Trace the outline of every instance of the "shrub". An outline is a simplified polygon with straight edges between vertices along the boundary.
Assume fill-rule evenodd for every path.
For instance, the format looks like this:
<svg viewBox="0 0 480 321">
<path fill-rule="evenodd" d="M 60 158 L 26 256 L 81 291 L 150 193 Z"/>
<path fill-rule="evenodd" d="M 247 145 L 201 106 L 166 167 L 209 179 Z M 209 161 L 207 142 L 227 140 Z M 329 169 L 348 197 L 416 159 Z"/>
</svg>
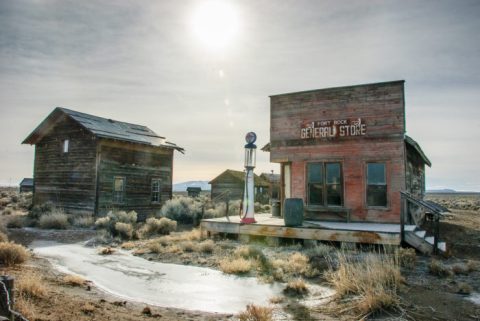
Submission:
<svg viewBox="0 0 480 321">
<path fill-rule="evenodd" d="M 336 249 L 332 246 L 331 246 L 321 243 L 317 243 L 316 245 L 312 247 L 305 250 L 304 254 L 310 258 L 317 257 L 327 257 Z"/>
<path fill-rule="evenodd" d="M 205 253 L 213 253 L 215 248 L 215 243 L 211 240 L 206 240 L 200 243 L 199 242 L 198 249 L 199 251 Z"/>
<path fill-rule="evenodd" d="M 14 212 L 12 208 L 8 207 L 4 209 L 2 213 L 2 215 L 10 215 L 14 214 Z"/>
<path fill-rule="evenodd" d="M 415 249 L 411 248 L 399 248 L 397 251 L 398 259 L 401 267 L 411 268 L 410 269 L 415 267 L 417 258 L 416 254 Z"/>
<path fill-rule="evenodd" d="M 306 284 L 303 279 L 298 279 L 289 282 L 283 291 L 285 294 L 290 295 L 302 296 L 308 293 L 308 289 Z"/>
<path fill-rule="evenodd" d="M 164 217 L 157 219 L 152 217 L 152 218 L 147 219 L 146 223 L 142 227 L 138 232 L 139 238 L 143 238 L 158 234 L 163 235 L 167 235 L 176 230 L 177 226 L 177 222 L 170 219 Z"/>
<path fill-rule="evenodd" d="M 46 203 L 39 205 L 35 205 L 31 211 L 30 210 L 29 216 L 34 219 L 38 220 L 42 215 L 47 214 L 52 212 L 55 208 L 54 204 L 51 202 L 46 202 Z"/>
<path fill-rule="evenodd" d="M 453 273 L 452 272 L 449 268 L 439 261 L 434 259 L 430 262 L 430 263 L 428 267 L 429 269 L 429 273 L 441 277 L 446 277 L 451 275 Z"/>
<path fill-rule="evenodd" d="M 133 228 L 132 224 L 120 222 L 117 222 L 115 225 L 115 231 L 116 231 L 118 236 L 123 239 L 131 239 L 133 235 Z"/>
<path fill-rule="evenodd" d="M 269 307 L 265 307 L 257 306 L 253 304 L 249 304 L 248 306 L 247 304 L 246 310 L 242 312 L 238 315 L 239 320 L 242 321 L 271 321 L 273 317 L 273 309 Z"/>
<path fill-rule="evenodd" d="M 71 286 L 83 286 L 86 282 L 86 280 L 80 276 L 76 275 L 72 275 L 70 274 L 63 277 L 63 282 L 68 285 Z"/>
<path fill-rule="evenodd" d="M 371 253 L 359 258 L 349 257 L 342 253 L 338 253 L 338 270 L 331 269 L 325 273 L 326 280 L 336 289 L 336 298 L 344 302 L 350 296 L 354 297 L 346 301 L 349 303 L 342 303 L 351 307 L 355 311 L 364 315 L 376 312 L 382 309 L 391 308 L 397 308 L 399 305 L 398 289 L 403 281 L 398 263 L 395 259 L 387 255 L 375 254 Z"/>
<path fill-rule="evenodd" d="M 21 228 L 23 227 L 25 222 L 24 221 L 25 217 L 24 216 L 16 215 L 14 216 L 13 216 L 8 220 L 7 225 L 8 228 Z"/>
<path fill-rule="evenodd" d="M 45 214 L 40 217 L 39 222 L 39 227 L 43 229 L 67 229 L 69 225 L 68 223 L 68 219 L 67 215 L 60 211 L 56 210 L 56 211 L 49 214 Z"/>
<path fill-rule="evenodd" d="M 146 245 L 151 253 L 162 253 L 163 249 L 163 245 L 157 242 L 151 242 Z"/>
<path fill-rule="evenodd" d="M 28 259 L 30 255 L 27 249 L 21 245 L 13 243 L 2 242 L 0 245 L 0 262 L 7 266 L 12 266 L 16 264 L 20 264 L 24 262 Z"/>
<path fill-rule="evenodd" d="M 458 275 L 459 274 L 464 274 L 464 275 L 468 274 L 468 267 L 466 265 L 459 263 L 452 265 L 451 269 L 453 273 Z"/>
<path fill-rule="evenodd" d="M 96 220 L 95 225 L 96 229 L 104 229 L 109 232 L 113 236 L 117 236 L 121 232 L 117 230 L 116 225 L 118 223 L 122 223 L 130 225 L 132 228 L 132 237 L 133 235 L 133 228 L 137 221 L 137 213 L 134 211 L 127 212 L 123 211 L 109 211 L 105 217 L 100 218 Z M 119 228 L 122 229 L 122 227 Z"/>
<path fill-rule="evenodd" d="M 468 260 L 466 265 L 467 267 L 468 272 L 472 272 L 476 271 L 480 269 L 480 263 L 472 260 Z"/>
<path fill-rule="evenodd" d="M 231 274 L 241 274 L 248 273 L 251 269 L 252 265 L 250 261 L 243 258 L 234 258 L 236 259 L 228 258 L 224 258 L 226 259 L 222 259 L 219 263 L 220 268 L 224 273 Z"/>
<path fill-rule="evenodd" d="M 93 226 L 94 224 L 94 220 L 92 216 L 90 215 L 86 215 L 82 216 L 75 216 L 73 219 L 72 225 L 76 227 L 83 228 L 89 228 Z"/>
<path fill-rule="evenodd" d="M 108 229 L 110 226 L 110 217 L 100 217 L 102 218 L 98 218 L 95 222 L 95 227 L 98 229 Z"/>
<path fill-rule="evenodd" d="M 8 237 L 5 233 L 1 232 L 0 233 L 0 242 L 8 242 Z"/>
<path fill-rule="evenodd" d="M 160 212 L 160 216 L 164 217 L 183 223 L 188 224 L 192 224 L 201 214 L 201 208 L 202 204 L 200 202 L 196 202 L 194 199 L 186 197 L 179 197 L 167 201 L 162 207 Z"/>
</svg>

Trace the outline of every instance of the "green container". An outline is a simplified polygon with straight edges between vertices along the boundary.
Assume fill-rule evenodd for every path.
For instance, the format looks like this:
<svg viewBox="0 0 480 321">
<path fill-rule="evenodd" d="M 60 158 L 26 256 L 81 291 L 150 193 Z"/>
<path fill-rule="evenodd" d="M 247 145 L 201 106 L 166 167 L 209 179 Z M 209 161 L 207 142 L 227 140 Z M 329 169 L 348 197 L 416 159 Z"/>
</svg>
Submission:
<svg viewBox="0 0 480 321">
<path fill-rule="evenodd" d="M 301 226 L 303 223 L 304 208 L 303 203 L 303 199 L 297 198 L 289 198 L 284 200 L 284 216 L 285 226 L 291 227 L 296 226 Z"/>
</svg>

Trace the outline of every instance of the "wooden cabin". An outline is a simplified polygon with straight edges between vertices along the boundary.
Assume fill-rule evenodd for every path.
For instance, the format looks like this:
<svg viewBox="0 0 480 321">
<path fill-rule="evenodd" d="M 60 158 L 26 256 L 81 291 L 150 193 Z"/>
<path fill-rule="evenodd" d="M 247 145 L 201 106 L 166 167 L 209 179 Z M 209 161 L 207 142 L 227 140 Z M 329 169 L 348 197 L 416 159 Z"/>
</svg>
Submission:
<svg viewBox="0 0 480 321">
<path fill-rule="evenodd" d="M 19 192 L 22 193 L 33 192 L 33 187 L 34 181 L 33 183 L 33 178 L 25 178 L 20 182 L 19 187 Z"/>
<path fill-rule="evenodd" d="M 187 189 L 186 189 L 188 197 L 198 197 L 200 194 L 202 189 L 200 188 L 202 187 L 195 187 L 189 186 L 191 187 L 187 187 Z"/>
<path fill-rule="evenodd" d="M 141 217 L 158 211 L 164 202 L 172 197 L 173 151 L 184 152 L 182 148 L 160 136 L 147 127 L 95 116 L 63 108 L 56 107 L 22 143 L 35 145 L 34 174 L 34 187 L 33 204 L 37 205 L 50 201 L 70 213 L 93 213 L 99 216 L 105 215 L 110 209 L 135 210 Z"/>
<path fill-rule="evenodd" d="M 230 200 L 238 200 L 243 198 L 245 179 L 245 173 L 242 171 L 238 171 L 228 169 L 210 181 L 211 187 L 211 199 L 219 201 L 227 199 L 227 193 Z M 268 203 L 268 194 L 269 182 L 254 173 L 255 202 Z"/>
<path fill-rule="evenodd" d="M 263 173 L 259 176 L 268 182 L 269 184 L 268 191 L 270 200 L 279 200 L 280 196 L 280 174 L 267 173 Z"/>
<path fill-rule="evenodd" d="M 425 165 L 432 165 L 418 144 L 406 134 L 404 87 L 404 80 L 397 81 L 332 88 L 276 95 L 270 96 L 271 106 L 270 143 L 262 149 L 270 152 L 270 161 L 281 165 L 281 200 L 288 198 L 300 198 L 304 200 L 305 208 L 305 218 L 313 220 L 328 220 L 385 223 L 396 223 L 400 222 L 401 202 L 401 191 L 407 191 L 422 199 L 425 192 Z"/>
</svg>

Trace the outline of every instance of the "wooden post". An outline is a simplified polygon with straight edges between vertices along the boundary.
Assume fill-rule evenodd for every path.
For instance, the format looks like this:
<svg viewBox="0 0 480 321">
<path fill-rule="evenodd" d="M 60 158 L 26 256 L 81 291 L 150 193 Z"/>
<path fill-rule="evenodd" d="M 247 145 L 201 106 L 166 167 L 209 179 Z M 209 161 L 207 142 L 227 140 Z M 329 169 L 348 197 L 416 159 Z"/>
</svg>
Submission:
<svg viewBox="0 0 480 321">
<path fill-rule="evenodd" d="M 15 316 L 11 314 L 10 309 L 12 309 L 14 304 L 14 298 L 13 294 L 14 284 L 14 278 L 10 276 L 6 275 L 1 275 L 0 280 L 6 287 L 1 286 L 0 291 L 0 296 L 1 300 L 0 305 L 0 314 L 5 316 L 9 316 L 13 320 Z"/>
<path fill-rule="evenodd" d="M 434 213 L 434 242 L 433 247 L 434 245 L 433 253 L 436 254 L 438 253 L 438 249 L 439 233 L 440 235 L 439 228 L 439 215 L 436 213 Z"/>
<path fill-rule="evenodd" d="M 405 199 L 403 194 L 401 194 L 401 204 L 400 223 L 400 233 L 401 243 L 403 244 L 405 241 L 404 231 L 405 219 L 406 203 L 406 199 Z"/>
</svg>

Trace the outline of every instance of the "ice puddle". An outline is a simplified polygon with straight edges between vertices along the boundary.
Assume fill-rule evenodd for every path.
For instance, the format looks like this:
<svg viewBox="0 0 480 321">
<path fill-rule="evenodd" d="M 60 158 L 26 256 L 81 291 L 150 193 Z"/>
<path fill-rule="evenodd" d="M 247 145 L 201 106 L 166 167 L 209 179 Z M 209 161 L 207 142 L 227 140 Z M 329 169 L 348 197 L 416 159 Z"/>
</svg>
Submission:
<svg viewBox="0 0 480 321">
<path fill-rule="evenodd" d="M 207 268 L 155 262 L 150 261 L 132 255 L 125 251 L 119 251 L 111 255 L 105 256 L 97 254 L 97 249 L 85 247 L 81 244 L 65 244 L 49 241 L 34 241 L 30 246 L 37 255 L 47 258 L 61 272 L 77 274 L 93 282 L 100 288 L 113 294 L 129 300 L 141 302 L 152 305 L 210 312 L 229 313 L 234 313 L 244 310 L 247 304 L 252 303 L 263 305 L 267 305 L 270 298 L 281 294 L 282 284 L 262 284 L 252 277 L 242 277 L 227 275 L 219 271 Z"/>
</svg>

